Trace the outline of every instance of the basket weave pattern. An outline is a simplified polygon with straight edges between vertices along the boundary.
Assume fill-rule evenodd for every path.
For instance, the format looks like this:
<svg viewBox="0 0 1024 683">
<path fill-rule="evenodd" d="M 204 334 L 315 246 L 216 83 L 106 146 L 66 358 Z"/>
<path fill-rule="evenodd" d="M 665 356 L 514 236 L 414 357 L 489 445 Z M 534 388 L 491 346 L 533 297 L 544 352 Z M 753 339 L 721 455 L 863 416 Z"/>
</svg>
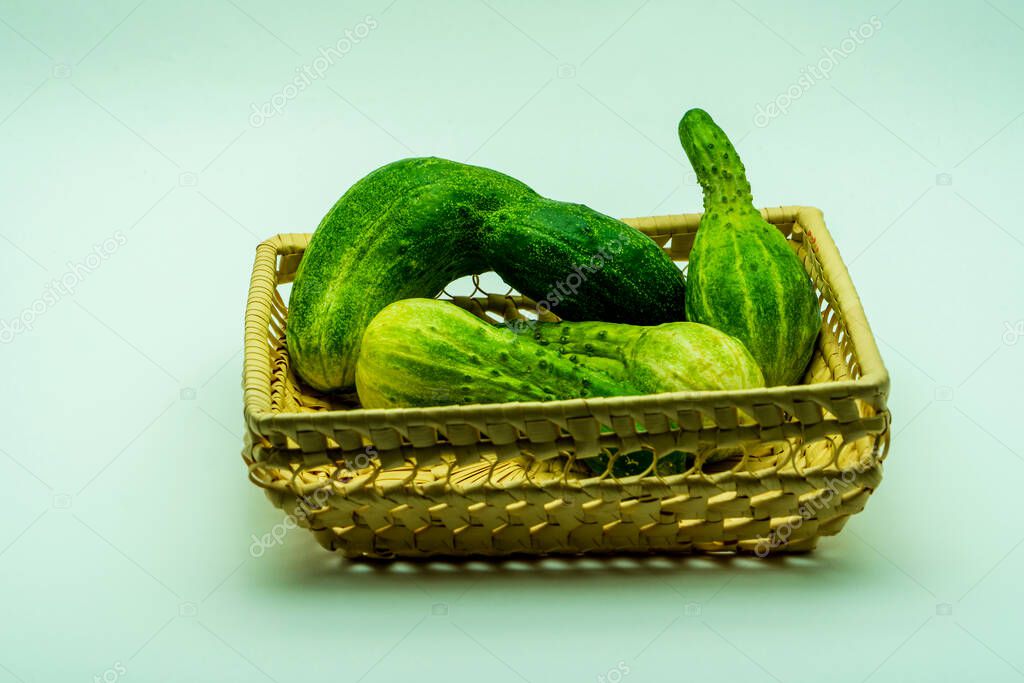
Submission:
<svg viewBox="0 0 1024 683">
<path fill-rule="evenodd" d="M 804 206 L 766 209 L 762 214 L 788 237 L 818 289 L 823 315 L 822 334 L 802 385 L 726 392 L 685 392 L 644 396 L 389 410 L 361 410 L 356 396 L 322 396 L 295 380 L 283 338 L 288 312 L 279 288 L 292 280 L 310 234 L 280 234 L 258 246 L 246 314 L 244 377 L 246 434 L 244 454 L 251 481 L 264 489 L 271 501 L 312 532 L 324 547 L 352 556 L 488 555 L 603 552 L 766 552 L 812 550 L 820 536 L 836 534 L 878 486 L 889 442 L 888 377 L 850 278 L 818 210 Z M 693 467 L 685 473 L 662 477 L 653 470 L 628 478 L 591 474 L 578 460 L 609 452 L 629 453 L 644 449 L 661 456 L 676 450 L 695 454 Z M 687 259 L 701 216 L 690 214 L 626 220 L 658 242 L 678 263 Z M 491 320 L 513 320 L 534 309 L 526 297 L 483 292 L 474 295 L 450 297 L 455 304 Z"/>
</svg>

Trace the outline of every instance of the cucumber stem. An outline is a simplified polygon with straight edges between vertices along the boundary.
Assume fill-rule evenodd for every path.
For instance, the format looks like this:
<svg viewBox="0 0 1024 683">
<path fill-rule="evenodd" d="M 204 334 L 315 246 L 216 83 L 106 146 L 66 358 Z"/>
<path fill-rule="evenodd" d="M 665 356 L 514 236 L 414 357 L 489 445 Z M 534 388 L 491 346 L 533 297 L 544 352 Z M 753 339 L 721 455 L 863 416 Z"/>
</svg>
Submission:
<svg viewBox="0 0 1024 683">
<path fill-rule="evenodd" d="M 704 207 L 706 212 L 717 209 L 729 212 L 745 212 L 754 208 L 750 184 L 746 176 L 745 168 L 734 147 L 724 132 L 704 110 L 692 109 L 685 113 L 679 123 L 678 130 L 680 141 L 703 189 Z"/>
</svg>

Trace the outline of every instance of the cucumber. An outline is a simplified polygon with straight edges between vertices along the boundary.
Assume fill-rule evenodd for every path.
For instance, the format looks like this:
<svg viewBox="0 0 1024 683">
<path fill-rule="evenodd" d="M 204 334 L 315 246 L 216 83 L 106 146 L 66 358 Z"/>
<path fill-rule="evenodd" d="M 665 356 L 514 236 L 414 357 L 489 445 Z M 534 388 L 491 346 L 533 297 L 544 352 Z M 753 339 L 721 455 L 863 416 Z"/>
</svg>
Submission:
<svg viewBox="0 0 1024 683">
<path fill-rule="evenodd" d="M 340 391 L 352 387 L 363 332 L 374 316 L 389 304 L 400 299 L 434 296 L 455 278 L 492 269 L 512 286 L 567 319 L 595 319 L 654 325 L 685 318 L 684 281 L 680 270 L 654 241 L 623 223 L 583 206 L 546 199 L 521 182 L 496 171 L 437 158 L 411 158 L 382 166 L 353 185 L 326 215 L 315 232 L 298 267 L 290 297 L 286 335 L 292 366 L 305 382 L 321 391 Z"/>
<path fill-rule="evenodd" d="M 612 460 L 615 455 L 615 449 L 610 449 L 610 453 L 603 453 L 581 461 L 588 468 L 592 474 L 601 475 L 608 471 L 612 477 L 621 478 L 632 476 L 647 472 L 651 467 L 654 457 L 651 452 L 643 450 L 621 455 Z M 679 451 L 673 451 L 658 458 L 657 466 L 655 474 L 665 476 L 684 473 L 691 468 L 693 460 L 693 455 Z"/>
<path fill-rule="evenodd" d="M 729 139 L 705 111 L 694 109 L 685 114 L 679 124 L 679 138 L 703 189 L 704 211 L 689 259 L 686 305 L 687 320 L 710 325 L 742 341 L 759 364 L 768 386 L 797 383 L 807 368 L 821 325 L 821 313 L 813 284 L 789 241 L 755 209 L 745 168 Z"/>
<path fill-rule="evenodd" d="M 599 322 L 562 322 L 558 323 L 539 323 L 534 326 L 533 340 L 557 349 L 560 354 L 578 357 L 587 367 L 602 368 L 607 373 L 628 382 L 642 393 L 659 393 L 677 391 L 708 391 L 762 387 L 765 381 L 756 362 L 742 343 L 712 327 L 692 322 L 677 322 L 648 327 Z"/>
<path fill-rule="evenodd" d="M 531 334 L 518 334 L 504 327 L 492 325 L 449 303 L 430 299 L 407 299 L 390 304 L 375 317 L 365 332 L 355 375 L 360 402 L 366 409 L 551 400 L 686 391 L 754 388 L 765 385 L 757 364 L 739 341 L 707 326 L 685 322 L 646 327 L 612 323 L 584 322 L 538 323 Z"/>
</svg>

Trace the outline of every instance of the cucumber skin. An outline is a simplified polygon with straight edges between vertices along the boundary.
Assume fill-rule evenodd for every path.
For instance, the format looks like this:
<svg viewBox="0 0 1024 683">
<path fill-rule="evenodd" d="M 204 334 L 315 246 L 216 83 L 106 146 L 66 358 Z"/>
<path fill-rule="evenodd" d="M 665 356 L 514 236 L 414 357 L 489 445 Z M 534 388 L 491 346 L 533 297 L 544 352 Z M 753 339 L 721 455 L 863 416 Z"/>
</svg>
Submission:
<svg viewBox="0 0 1024 683">
<path fill-rule="evenodd" d="M 705 111 L 694 109 L 686 113 L 679 124 L 679 138 L 704 191 L 704 212 L 689 258 L 686 305 L 687 319 L 714 327 L 742 341 L 760 365 L 768 385 L 793 384 L 800 380 L 810 360 L 821 325 L 821 313 L 814 287 L 800 260 L 784 236 L 763 218 L 753 204 L 745 169 L 731 142 Z"/>
<path fill-rule="evenodd" d="M 620 371 L 614 374 L 586 367 L 579 358 L 560 353 L 557 347 L 488 323 L 452 304 L 434 299 L 403 299 L 388 305 L 373 320 L 365 332 L 355 378 L 359 399 L 364 408 L 426 407 L 440 405 L 552 400 L 590 396 L 626 395 L 637 392 Z"/>
<path fill-rule="evenodd" d="M 534 339 L 556 346 L 564 353 L 577 356 L 589 367 L 599 360 L 610 360 L 623 379 L 645 394 L 682 391 L 709 391 L 763 387 L 764 379 L 756 361 L 741 342 L 714 328 L 693 322 L 678 322 L 646 327 L 602 322 L 562 322 L 535 324 Z"/>
<path fill-rule="evenodd" d="M 362 333 L 376 314 L 391 302 L 406 298 L 434 296 L 455 278 L 492 269 L 523 294 L 552 306 L 560 317 L 572 319 L 594 318 L 653 324 L 685 318 L 683 275 L 671 260 L 653 241 L 628 225 L 583 206 L 545 199 L 521 182 L 493 170 L 432 157 L 404 159 L 379 168 L 353 185 L 329 211 L 312 237 L 298 268 L 289 302 L 287 341 L 293 367 L 302 379 L 318 390 L 339 391 L 352 387 Z"/>
<path fill-rule="evenodd" d="M 619 221 L 583 205 L 557 201 L 537 196 L 534 200 L 511 203 L 487 215 L 481 229 L 481 245 L 491 267 L 511 286 L 550 308 L 561 318 L 574 321 L 593 320 L 640 325 L 651 325 L 682 320 L 685 313 L 684 279 L 680 270 L 650 238 Z"/>
<path fill-rule="evenodd" d="M 756 362 L 737 340 L 706 326 L 684 322 L 648 327 L 592 322 L 537 323 L 532 334 L 519 334 L 505 327 L 492 325 L 449 303 L 431 299 L 406 299 L 392 303 L 377 315 L 366 330 L 356 372 L 356 384 L 361 404 L 367 408 L 423 407 L 436 405 L 539 401 L 680 391 L 757 388 L 765 385 Z"/>
<path fill-rule="evenodd" d="M 599 476 L 608 471 L 613 478 L 621 478 L 638 475 L 648 471 L 651 467 L 653 462 L 653 454 L 648 451 L 639 451 L 617 456 L 609 471 L 609 465 L 615 453 L 605 453 L 580 461 L 595 475 Z M 658 458 L 656 471 L 652 469 L 651 474 L 662 476 L 667 476 L 684 473 L 690 469 L 693 458 L 693 454 L 677 451 L 673 451 Z"/>
</svg>

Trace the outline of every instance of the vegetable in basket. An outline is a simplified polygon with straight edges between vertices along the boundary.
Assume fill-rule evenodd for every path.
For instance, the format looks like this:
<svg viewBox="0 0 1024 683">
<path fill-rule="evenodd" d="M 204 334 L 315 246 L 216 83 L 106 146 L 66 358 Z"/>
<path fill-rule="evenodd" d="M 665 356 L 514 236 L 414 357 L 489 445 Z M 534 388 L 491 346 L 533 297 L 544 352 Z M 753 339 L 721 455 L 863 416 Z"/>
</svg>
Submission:
<svg viewBox="0 0 1024 683">
<path fill-rule="evenodd" d="M 810 360 L 821 325 L 821 313 L 813 284 L 794 250 L 777 228 L 767 222 L 754 206 L 745 168 L 728 138 L 705 111 L 693 109 L 685 113 L 678 126 L 680 140 L 702 186 L 705 210 L 689 257 L 686 306 L 688 320 L 710 325 L 742 341 L 759 363 L 768 386 L 799 382 Z"/>
<path fill-rule="evenodd" d="M 756 362 L 739 341 L 709 326 L 684 321 L 648 327 L 598 322 L 537 323 L 525 332 L 491 324 L 450 303 L 431 299 L 407 299 L 390 304 L 373 319 L 363 338 L 355 377 L 360 403 L 366 408 L 421 407 L 439 405 L 561 400 L 577 398 L 763 387 L 764 381 Z"/>
</svg>

